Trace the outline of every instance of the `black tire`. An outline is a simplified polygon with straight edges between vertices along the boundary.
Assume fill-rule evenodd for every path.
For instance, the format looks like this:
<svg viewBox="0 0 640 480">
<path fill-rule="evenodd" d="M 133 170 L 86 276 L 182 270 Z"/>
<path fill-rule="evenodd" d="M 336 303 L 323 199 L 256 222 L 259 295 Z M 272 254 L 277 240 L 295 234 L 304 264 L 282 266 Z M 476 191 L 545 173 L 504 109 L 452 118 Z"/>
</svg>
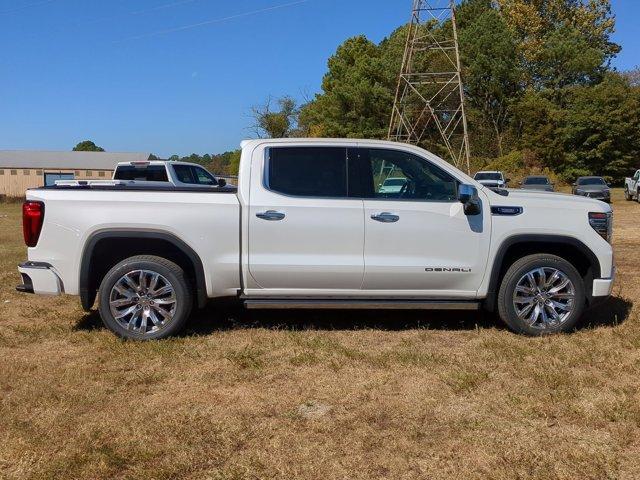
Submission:
<svg viewBox="0 0 640 480">
<path fill-rule="evenodd" d="M 567 261 L 557 256 L 549 254 L 533 254 L 518 260 L 509 267 L 502 280 L 499 291 L 497 300 L 499 316 L 504 323 L 514 332 L 531 336 L 538 336 L 571 331 L 579 320 L 585 307 L 585 290 L 582 278 L 574 266 Z M 574 291 L 573 304 L 570 312 L 562 322 L 555 325 L 549 325 L 545 328 L 537 326 L 532 326 L 519 317 L 514 306 L 514 300 L 517 284 L 527 273 L 540 268 L 546 268 L 558 270 L 572 282 Z"/>
<path fill-rule="evenodd" d="M 636 193 L 636 200 L 639 204 L 640 202 L 640 189 L 638 189 Z"/>
<path fill-rule="evenodd" d="M 128 258 L 115 265 L 104 277 L 99 288 L 99 312 L 104 325 L 115 334 L 121 337 L 134 340 L 150 340 L 166 338 L 181 331 L 190 315 L 193 304 L 192 288 L 183 271 L 178 265 L 162 257 L 146 255 L 141 255 Z M 135 308 L 146 312 L 154 308 L 154 321 L 147 315 L 145 321 L 145 332 L 142 331 L 142 318 L 129 322 L 129 328 L 125 328 L 121 322 L 126 321 L 127 317 L 119 322 L 114 316 L 110 302 L 112 295 L 118 295 L 117 291 L 112 293 L 116 283 L 129 273 L 139 271 L 150 272 L 149 275 L 158 274 L 157 281 L 164 287 L 168 286 L 173 289 L 164 295 L 170 295 L 159 300 L 176 300 L 171 305 L 172 312 L 168 312 L 165 316 L 157 313 L 161 302 L 157 300 L 155 306 L 149 306 L 154 304 L 153 297 L 145 298 L 145 306 L 140 306 L 141 297 L 137 296 L 138 302 L 132 302 Z M 147 278 L 148 292 L 152 292 Z M 145 283 L 140 276 L 140 283 Z M 128 304 L 121 309 L 129 308 Z M 162 323 L 158 327 L 156 321 Z M 138 324 L 140 329 L 135 331 Z M 130 288 L 125 284 L 119 284 L 124 286 Z M 127 300 L 126 295 L 122 300 Z M 159 287 L 158 292 L 163 289 Z"/>
</svg>

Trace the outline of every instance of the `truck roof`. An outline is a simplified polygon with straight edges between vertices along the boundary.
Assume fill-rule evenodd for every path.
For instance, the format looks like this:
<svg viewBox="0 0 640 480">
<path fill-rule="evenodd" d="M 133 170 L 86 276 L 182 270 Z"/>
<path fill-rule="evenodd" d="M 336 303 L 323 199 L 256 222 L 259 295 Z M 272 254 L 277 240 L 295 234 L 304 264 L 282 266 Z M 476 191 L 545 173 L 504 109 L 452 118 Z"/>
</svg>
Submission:
<svg viewBox="0 0 640 480">
<path fill-rule="evenodd" d="M 119 166 L 148 166 L 157 165 L 166 166 L 167 164 L 176 165 L 180 165 L 197 166 L 202 167 L 204 166 L 196 163 L 178 161 L 164 160 L 141 160 L 139 161 L 118 162 L 116 165 L 116 169 Z"/>
</svg>

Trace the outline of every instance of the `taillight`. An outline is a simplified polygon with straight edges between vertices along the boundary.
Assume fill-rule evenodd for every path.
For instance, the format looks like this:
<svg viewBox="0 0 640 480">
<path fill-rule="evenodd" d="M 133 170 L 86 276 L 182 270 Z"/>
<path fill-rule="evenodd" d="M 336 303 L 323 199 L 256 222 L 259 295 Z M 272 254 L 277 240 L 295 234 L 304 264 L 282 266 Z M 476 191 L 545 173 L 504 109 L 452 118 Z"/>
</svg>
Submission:
<svg viewBox="0 0 640 480">
<path fill-rule="evenodd" d="M 612 213 L 593 212 L 589 212 L 588 216 L 589 220 L 589 223 L 594 230 L 604 238 L 607 242 L 611 242 L 612 236 Z"/>
<path fill-rule="evenodd" d="M 23 231 L 25 244 L 29 247 L 35 247 L 38 241 L 44 218 L 44 203 L 37 201 L 25 201 L 23 204 Z"/>
</svg>

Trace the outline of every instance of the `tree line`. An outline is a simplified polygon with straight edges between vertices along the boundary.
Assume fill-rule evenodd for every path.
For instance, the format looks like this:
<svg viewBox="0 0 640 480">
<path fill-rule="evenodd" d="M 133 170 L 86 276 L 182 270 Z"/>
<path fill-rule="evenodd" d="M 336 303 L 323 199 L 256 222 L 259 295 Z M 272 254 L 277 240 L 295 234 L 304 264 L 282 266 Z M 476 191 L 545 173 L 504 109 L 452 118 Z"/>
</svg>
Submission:
<svg viewBox="0 0 640 480">
<path fill-rule="evenodd" d="M 463 0 L 456 11 L 469 127 L 473 169 L 489 168 L 505 170 L 516 176 L 531 172 L 544 172 L 568 182 L 581 175 L 601 175 L 617 182 L 640 164 L 640 74 L 638 70 L 620 73 L 611 68 L 611 61 L 622 48 L 610 39 L 616 25 L 609 0 Z M 292 136 L 370 138 L 386 137 L 407 30 L 404 24 L 377 45 L 362 35 L 347 39 L 329 59 L 321 90 L 313 99 L 301 105 L 288 96 L 253 110 L 258 130 L 265 136 Z M 422 146 L 437 153 L 443 148 L 433 140 Z M 423 28 L 445 28 L 431 24 Z"/>
</svg>

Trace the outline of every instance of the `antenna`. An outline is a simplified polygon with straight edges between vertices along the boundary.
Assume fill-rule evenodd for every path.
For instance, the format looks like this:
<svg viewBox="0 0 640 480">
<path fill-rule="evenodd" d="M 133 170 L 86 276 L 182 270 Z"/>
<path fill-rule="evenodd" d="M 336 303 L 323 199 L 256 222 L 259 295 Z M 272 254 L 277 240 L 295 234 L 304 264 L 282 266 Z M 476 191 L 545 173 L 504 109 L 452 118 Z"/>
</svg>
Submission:
<svg viewBox="0 0 640 480">
<path fill-rule="evenodd" d="M 412 12 L 388 133 L 389 140 L 420 145 L 430 145 L 457 167 L 470 171 L 470 150 L 467 123 L 464 106 L 464 96 L 459 53 L 454 0 L 413 0 Z"/>
</svg>

